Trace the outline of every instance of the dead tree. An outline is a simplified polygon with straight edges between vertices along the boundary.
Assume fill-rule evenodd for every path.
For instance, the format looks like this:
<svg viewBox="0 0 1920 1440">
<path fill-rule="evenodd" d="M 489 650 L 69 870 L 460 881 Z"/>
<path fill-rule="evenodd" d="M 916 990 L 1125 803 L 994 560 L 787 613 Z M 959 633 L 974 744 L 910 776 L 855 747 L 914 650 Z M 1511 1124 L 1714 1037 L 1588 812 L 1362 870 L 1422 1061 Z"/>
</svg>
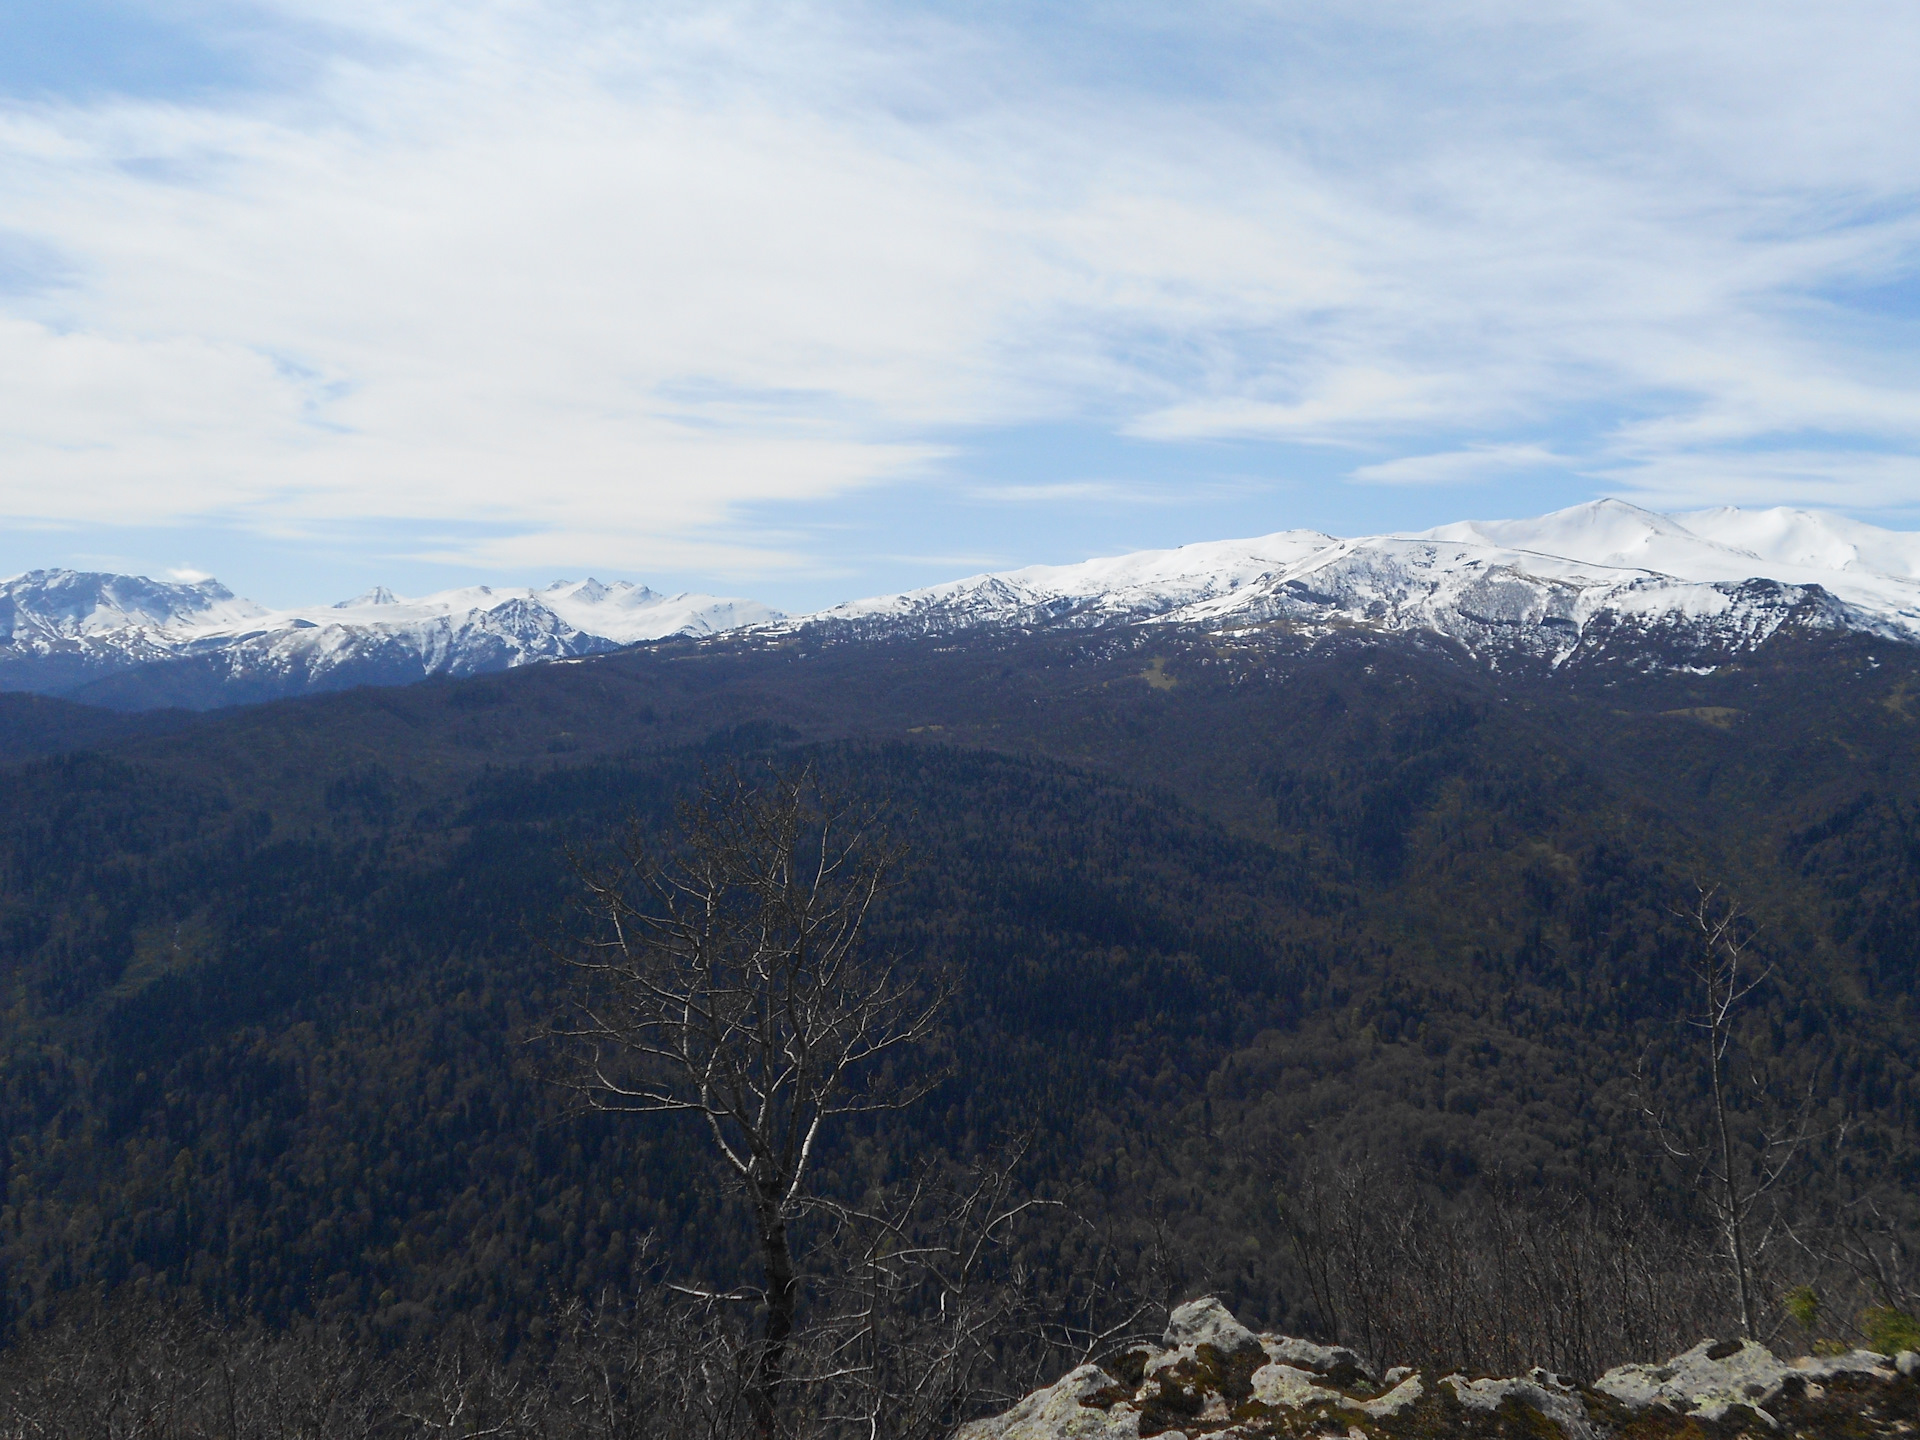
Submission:
<svg viewBox="0 0 1920 1440">
<path fill-rule="evenodd" d="M 1687 967 L 1696 1007 L 1685 1020 L 1696 1033 L 1708 1088 L 1709 1110 L 1703 1125 L 1690 1128 L 1647 1100 L 1643 1062 L 1639 1076 L 1641 1111 L 1667 1153 L 1693 1169 L 1696 1188 L 1706 1202 L 1722 1238 L 1741 1324 L 1747 1338 L 1757 1338 L 1760 1329 L 1751 1225 L 1755 1211 L 1815 1134 L 1809 1123 L 1813 1098 L 1811 1090 L 1787 1123 L 1771 1126 L 1756 1117 L 1751 1133 L 1735 1136 L 1736 1125 L 1746 1108 L 1742 1092 L 1753 1089 L 1735 1074 L 1733 1045 L 1739 1008 L 1771 975 L 1772 967 L 1760 967 L 1749 955 L 1750 927 L 1737 905 L 1713 888 L 1702 888 L 1694 905 L 1679 913 L 1696 933 Z"/>
<path fill-rule="evenodd" d="M 800 1292 L 790 1227 L 808 1203 L 809 1167 L 824 1127 L 837 1116 L 904 1106 L 923 1095 L 939 1076 L 875 1084 L 874 1062 L 926 1040 L 947 995 L 943 981 L 917 983 L 902 973 L 896 957 L 871 955 L 863 943 L 864 926 L 904 855 L 872 807 L 824 799 L 812 767 L 749 777 L 733 769 L 708 777 L 697 797 L 678 806 L 678 845 L 661 855 L 632 824 L 611 864 L 576 861 L 592 932 L 564 957 L 579 976 L 571 1020 L 555 1028 L 578 1048 L 571 1084 L 587 1106 L 608 1111 L 691 1114 L 705 1124 L 726 1174 L 745 1198 L 755 1227 L 764 1285 L 738 1295 L 764 1304 L 764 1329 L 750 1370 L 749 1397 L 762 1435 L 776 1429 Z"/>
</svg>

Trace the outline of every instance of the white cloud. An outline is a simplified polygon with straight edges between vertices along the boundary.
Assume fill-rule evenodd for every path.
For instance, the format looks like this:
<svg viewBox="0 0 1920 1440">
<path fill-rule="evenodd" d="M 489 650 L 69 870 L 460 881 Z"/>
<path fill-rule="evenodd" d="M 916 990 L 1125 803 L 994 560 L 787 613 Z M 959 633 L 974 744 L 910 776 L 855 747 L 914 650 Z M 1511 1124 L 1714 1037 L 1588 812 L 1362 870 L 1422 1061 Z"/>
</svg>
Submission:
<svg viewBox="0 0 1920 1440">
<path fill-rule="evenodd" d="M 164 523 L 197 516 L 292 532 L 340 519 L 461 520 L 489 529 L 428 553 L 491 565 L 667 565 L 743 575 L 809 566 L 802 542 L 738 530 L 746 507 L 926 480 L 965 428 L 1097 415 L 1138 437 L 1238 437 L 1430 453 L 1358 468 L 1374 484 L 1450 483 L 1562 453 L 1648 494 L 1730 484 L 1756 446 L 1799 457 L 1744 472 L 1785 498 L 1906 493 L 1920 441 L 1920 367 L 1900 326 L 1829 292 L 1911 276 L 1920 250 L 1920 107 L 1910 11 L 1871 0 L 1816 14 L 1782 3 L 1400 6 L 1225 3 L 1155 35 L 1120 12 L 1060 11 L 1068 37 L 865 5 L 711 4 L 623 9 L 540 0 L 483 5 L 279 2 L 281 11 L 350 36 L 307 90 L 209 101 L 18 103 L 0 112 L 0 212 L 25 242 L 60 260 L 59 284 L 0 297 L 0 513 L 24 523 Z"/>
<path fill-rule="evenodd" d="M 192 566 L 169 567 L 165 573 L 169 579 L 179 583 L 190 584 L 201 582 L 213 578 L 209 572 Z"/>
<path fill-rule="evenodd" d="M 1729 504 L 1756 506 L 1803 504 L 1856 512 L 1910 512 L 1920 508 L 1920 458 L 1910 454 L 1841 450 L 1783 450 L 1745 453 L 1684 453 L 1665 455 L 1602 476 L 1619 486 L 1615 493 L 1653 509 L 1682 510 Z"/>
<path fill-rule="evenodd" d="M 1391 485 L 1421 485 L 1469 483 L 1518 470 L 1562 469 L 1568 461 L 1544 446 L 1526 444 L 1478 445 L 1461 450 L 1413 456 L 1361 466 L 1351 472 L 1351 478 L 1361 483 Z"/>
</svg>

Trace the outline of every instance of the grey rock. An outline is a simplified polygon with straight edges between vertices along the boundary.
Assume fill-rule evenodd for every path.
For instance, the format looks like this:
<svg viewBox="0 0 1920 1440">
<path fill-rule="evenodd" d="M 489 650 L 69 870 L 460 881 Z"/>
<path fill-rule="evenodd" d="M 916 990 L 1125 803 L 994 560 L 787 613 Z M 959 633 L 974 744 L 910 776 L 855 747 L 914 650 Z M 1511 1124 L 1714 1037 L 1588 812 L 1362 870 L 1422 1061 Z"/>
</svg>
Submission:
<svg viewBox="0 0 1920 1440">
<path fill-rule="evenodd" d="M 1298 1409 L 1317 1404 L 1330 1404 L 1378 1419 L 1391 1418 L 1412 1407 L 1428 1391 L 1419 1374 L 1408 1371 L 1391 1391 L 1372 1400 L 1361 1400 L 1319 1383 L 1320 1377 L 1313 1372 L 1283 1363 L 1270 1363 L 1255 1371 L 1251 1379 L 1254 1400 L 1269 1406 Z M 1268 1341 L 1269 1354 L 1276 1347 Z"/>
<path fill-rule="evenodd" d="M 1394 1418 L 1417 1403 L 1428 1392 L 1420 1375 L 1408 1370 L 1404 1377 L 1387 1393 L 1371 1401 L 1363 1402 L 1348 1400 L 1344 1403 L 1376 1420 Z M 1403 1371 L 1407 1367 L 1395 1367 Z"/>
<path fill-rule="evenodd" d="M 1910 1429 L 1910 1388 L 1900 1377 L 1920 1374 L 1920 1354 L 1908 1351 L 1893 1359 L 1867 1350 L 1784 1362 L 1755 1341 L 1704 1341 L 1664 1364 L 1617 1366 L 1588 1389 L 1539 1367 L 1517 1378 L 1432 1377 L 1401 1365 L 1386 1372 L 1386 1394 L 1352 1381 L 1367 1372 L 1353 1351 L 1278 1335 L 1253 1335 L 1214 1298 L 1181 1305 L 1169 1320 L 1166 1349 L 1130 1356 L 1127 1373 L 1143 1379 L 1131 1388 L 1100 1367 L 1085 1365 L 1000 1416 L 961 1428 L 954 1440 L 1140 1440 L 1141 1429 L 1176 1423 L 1160 1440 L 1242 1440 L 1279 1434 L 1347 1435 L 1347 1440 L 1405 1440 L 1485 1427 L 1479 1417 L 1517 1418 L 1524 1432 L 1580 1440 L 1612 1440 L 1620 1403 L 1630 1410 L 1664 1409 L 1669 1417 L 1652 1421 L 1650 1434 L 1687 1434 L 1688 1420 L 1754 1422 L 1779 1430 L 1784 1421 L 1803 1433 L 1898 1437 Z M 1452 1399 L 1476 1422 L 1462 1427 Z M 1867 1381 L 1829 1391 L 1827 1381 Z"/>
<path fill-rule="evenodd" d="M 1264 1335 L 1258 1338 L 1272 1362 L 1310 1371 L 1322 1376 L 1339 1376 L 1344 1372 L 1355 1372 L 1370 1380 L 1374 1378 L 1374 1371 L 1357 1353 L 1344 1346 L 1325 1346 L 1308 1341 L 1284 1336 Z"/>
<path fill-rule="evenodd" d="M 1225 1354 L 1261 1347 L 1261 1341 L 1249 1330 L 1215 1297 L 1202 1297 L 1175 1308 L 1170 1314 L 1164 1341 L 1171 1348 L 1197 1347 L 1202 1344 L 1210 1344 Z"/>
<path fill-rule="evenodd" d="M 1440 1383 L 1451 1387 L 1462 1405 L 1471 1410 L 1492 1412 L 1510 1399 L 1518 1401 L 1552 1420 L 1570 1440 L 1597 1440 L 1598 1434 L 1578 1394 L 1556 1381 L 1545 1383 L 1532 1379 L 1469 1379 L 1457 1374 L 1444 1377 Z"/>
<path fill-rule="evenodd" d="M 1117 1382 L 1097 1365 L 1088 1364 L 1073 1370 L 1055 1384 L 1030 1395 L 1002 1415 L 971 1422 L 956 1431 L 955 1440 L 1139 1440 L 1139 1412 L 1119 1405 L 1109 1410 L 1083 1405 L 1085 1399 Z M 1175 1440 L 1171 1432 L 1161 1440 Z"/>
<path fill-rule="evenodd" d="M 1313 1374 L 1285 1364 L 1269 1363 L 1254 1372 L 1251 1378 L 1254 1400 L 1270 1406 L 1298 1409 L 1317 1403 L 1341 1403 L 1347 1398 L 1335 1390 L 1318 1385 Z"/>
<path fill-rule="evenodd" d="M 1876 1351 L 1856 1349 L 1843 1355 L 1799 1357 L 1792 1362 L 1792 1370 L 1811 1380 L 1825 1380 L 1838 1376 L 1863 1374 L 1879 1379 L 1892 1379 L 1899 1363 Z"/>
<path fill-rule="evenodd" d="M 1777 1397 L 1792 1370 L 1755 1341 L 1723 1342 L 1706 1340 L 1661 1366 L 1628 1364 L 1609 1371 L 1595 1382 L 1594 1389 L 1638 1410 L 1660 1405 L 1682 1413 L 1695 1413 L 1708 1420 L 1720 1420 L 1733 1406 L 1747 1405 L 1771 1425 L 1774 1419 L 1762 1408 Z"/>
</svg>

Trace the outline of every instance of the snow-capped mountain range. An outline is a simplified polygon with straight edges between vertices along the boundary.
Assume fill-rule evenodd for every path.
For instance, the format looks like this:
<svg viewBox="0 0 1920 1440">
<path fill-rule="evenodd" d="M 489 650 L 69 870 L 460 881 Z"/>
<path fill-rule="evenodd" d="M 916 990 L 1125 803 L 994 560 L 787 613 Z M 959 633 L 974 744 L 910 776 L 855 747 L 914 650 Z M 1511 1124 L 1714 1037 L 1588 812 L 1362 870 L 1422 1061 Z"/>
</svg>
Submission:
<svg viewBox="0 0 1920 1440">
<path fill-rule="evenodd" d="M 124 704 L 193 702 L 196 695 L 251 699 L 359 684 L 404 683 L 437 674 L 462 675 L 505 669 L 534 661 L 576 657 L 676 635 L 700 636 L 781 619 L 780 613 L 754 601 L 694 594 L 665 595 L 627 582 L 564 581 L 536 590 L 478 585 L 405 600 L 381 586 L 338 604 L 273 611 L 237 597 L 213 579 L 182 585 L 133 576 L 36 570 L 0 583 L 0 689 L 28 689 Z"/>
<path fill-rule="evenodd" d="M 1785 624 L 1849 629 L 1920 641 L 1920 533 L 1890 531 L 1834 515 L 1789 509 L 1719 509 L 1665 516 L 1614 500 L 1600 500 L 1534 519 L 1450 524 L 1421 532 L 1343 539 L 1311 531 L 1286 531 L 1250 540 L 1211 542 L 1062 566 L 1034 566 L 846 604 L 786 622 L 786 626 L 829 626 L 854 634 L 940 633 L 985 625 L 1185 624 L 1238 631 L 1280 622 L 1295 628 L 1438 632 L 1490 658 L 1518 654 L 1557 665 L 1637 634 L 1723 652 L 1757 645 Z"/>
<path fill-rule="evenodd" d="M 806 633 L 843 641 L 962 631 L 1177 623 L 1242 634 L 1275 627 L 1308 636 L 1360 630 L 1437 633 L 1498 664 L 1516 657 L 1555 666 L 1635 648 L 1667 665 L 1725 656 L 1759 644 L 1785 626 L 1854 630 L 1901 641 L 1920 641 L 1920 536 L 1813 511 L 1721 509 L 1665 515 L 1604 499 L 1533 519 L 1449 524 L 1428 531 L 1345 539 L 1306 530 L 981 575 L 789 618 L 753 600 L 662 594 L 626 583 L 562 582 L 537 590 L 476 586 L 405 600 L 380 587 L 334 605 L 269 612 L 210 581 L 179 585 L 125 576 L 37 570 L 0 583 L 0 689 L 30 689 L 123 706 L 223 704 L 357 684 L 389 684 L 585 656 L 641 641 L 734 634 L 751 643 Z"/>
</svg>

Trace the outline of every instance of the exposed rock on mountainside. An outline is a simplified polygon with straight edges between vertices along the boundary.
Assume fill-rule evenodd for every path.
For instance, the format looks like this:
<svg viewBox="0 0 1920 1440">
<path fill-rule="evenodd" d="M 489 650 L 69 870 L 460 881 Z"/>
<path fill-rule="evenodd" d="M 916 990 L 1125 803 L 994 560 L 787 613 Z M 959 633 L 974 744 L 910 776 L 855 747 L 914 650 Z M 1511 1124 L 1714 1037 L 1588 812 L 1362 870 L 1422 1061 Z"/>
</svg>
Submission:
<svg viewBox="0 0 1920 1440">
<path fill-rule="evenodd" d="M 1852 1437 L 1911 1434 L 1920 1420 L 1920 1355 L 1905 1351 L 1897 1360 L 1869 1351 L 1783 1362 L 1758 1343 L 1707 1340 L 1664 1365 L 1621 1366 L 1583 1387 L 1538 1368 L 1523 1378 L 1472 1378 L 1395 1369 L 1378 1376 L 1352 1350 L 1248 1331 L 1215 1299 L 1204 1297 L 1174 1310 L 1161 1346 L 1137 1346 L 1099 1365 L 1084 1365 L 1000 1415 L 963 1426 L 955 1440 L 1198 1440 L 1267 1440 L 1271 1437 L 1512 1437 L 1517 1440 L 1603 1440 L 1612 1436 L 1786 1435 Z"/>
<path fill-rule="evenodd" d="M 1706 672 L 1786 631 L 1854 631 L 1898 642 L 1920 641 L 1920 536 L 1803 511 L 1713 511 L 1667 517 L 1608 499 L 1530 520 L 1462 523 L 1415 534 L 1340 539 L 1307 530 L 976 576 L 910 592 L 855 601 L 791 620 L 753 601 L 658 593 L 626 583 L 561 582 L 535 591 L 474 586 L 408 601 L 379 586 L 336 605 L 267 612 L 210 581 L 178 586 L 131 577 L 39 570 L 0 584 L 0 685 L 129 709 L 228 705 L 312 691 L 504 670 L 533 661 L 577 658 L 645 640 L 741 634 L 748 645 L 782 646 L 801 638 L 853 642 L 975 631 L 1084 630 L 1110 626 L 1179 625 L 1252 643 L 1277 633 L 1290 642 L 1387 633 L 1442 638 L 1491 665 Z"/>
<path fill-rule="evenodd" d="M 114 671 L 173 657 L 193 630 L 246 625 L 266 613 L 212 580 L 179 585 L 137 577 L 36 569 L 0 584 L 0 688 L 57 694 Z"/>
<path fill-rule="evenodd" d="M 506 669 L 534 661 L 577 657 L 672 635 L 704 635 L 777 618 L 777 613 L 756 602 L 699 595 L 666 596 L 628 583 L 560 582 L 536 591 L 476 586 L 406 601 L 381 586 L 334 605 L 271 612 L 210 581 L 177 585 L 138 577 L 36 570 L 0 584 L 0 688 L 39 691 L 126 709 L 173 705 L 196 709 L 353 685 L 406 683 L 434 675 L 465 675 Z"/>
<path fill-rule="evenodd" d="M 1712 664 L 1754 647 L 1784 627 L 1855 630 L 1902 640 L 1920 639 L 1920 537 L 1806 512 L 1719 510 L 1675 518 L 1609 499 L 1532 520 L 1458 524 L 1416 534 L 1340 539 L 1307 530 L 979 576 L 896 596 L 853 602 L 788 623 L 857 636 L 942 633 L 990 625 L 1087 628 L 1115 624 L 1188 624 L 1231 633 L 1275 624 L 1323 634 L 1361 629 L 1434 632 L 1494 661 L 1520 658 L 1556 666 L 1604 659 L 1670 668 Z"/>
</svg>

